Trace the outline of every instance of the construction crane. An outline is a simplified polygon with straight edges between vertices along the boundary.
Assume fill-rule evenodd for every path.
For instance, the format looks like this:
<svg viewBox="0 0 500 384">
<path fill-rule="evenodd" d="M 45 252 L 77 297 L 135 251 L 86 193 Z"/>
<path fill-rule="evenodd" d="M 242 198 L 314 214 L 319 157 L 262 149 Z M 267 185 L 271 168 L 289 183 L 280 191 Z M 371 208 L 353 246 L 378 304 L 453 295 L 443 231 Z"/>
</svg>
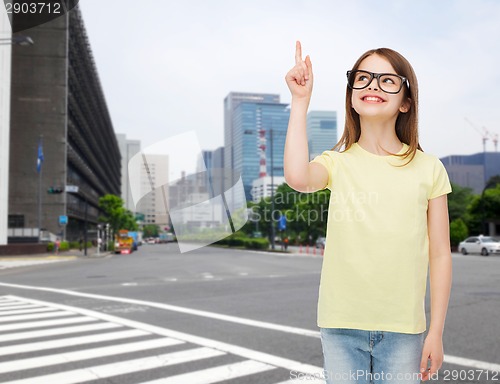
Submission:
<svg viewBox="0 0 500 384">
<path fill-rule="evenodd" d="M 499 134 L 490 132 L 487 128 L 483 126 L 484 127 L 479 128 L 469 120 L 465 116 L 465 121 L 477 131 L 482 136 L 483 148 L 483 152 L 486 152 L 486 142 L 490 137 L 494 144 L 495 150 L 496 153 L 498 150 L 498 135 Z"/>
</svg>

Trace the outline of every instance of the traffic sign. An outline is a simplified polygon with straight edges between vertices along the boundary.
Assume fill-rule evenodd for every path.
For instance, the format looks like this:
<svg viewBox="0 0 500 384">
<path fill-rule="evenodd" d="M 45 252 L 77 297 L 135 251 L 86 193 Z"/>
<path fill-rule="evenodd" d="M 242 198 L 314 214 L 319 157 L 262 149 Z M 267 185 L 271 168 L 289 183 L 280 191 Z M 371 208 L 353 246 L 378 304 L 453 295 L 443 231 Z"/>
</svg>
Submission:
<svg viewBox="0 0 500 384">
<path fill-rule="evenodd" d="M 68 216 L 64 215 L 60 215 L 59 218 L 59 225 L 67 225 L 68 223 Z"/>
<path fill-rule="evenodd" d="M 65 190 L 66 192 L 71 193 L 78 193 L 79 189 L 79 187 L 78 186 L 70 185 L 66 185 Z"/>
</svg>

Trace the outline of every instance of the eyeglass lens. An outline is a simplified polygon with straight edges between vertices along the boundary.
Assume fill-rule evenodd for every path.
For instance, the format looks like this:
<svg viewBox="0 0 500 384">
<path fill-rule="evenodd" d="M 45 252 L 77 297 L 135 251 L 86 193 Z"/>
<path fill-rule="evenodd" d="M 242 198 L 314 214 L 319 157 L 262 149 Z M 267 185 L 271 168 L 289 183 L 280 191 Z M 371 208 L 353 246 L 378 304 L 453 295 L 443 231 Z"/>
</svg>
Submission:
<svg viewBox="0 0 500 384">
<path fill-rule="evenodd" d="M 402 87 L 403 80 L 399 76 L 395 75 L 387 74 L 383 74 L 378 76 L 378 84 L 380 89 L 388 93 L 398 93 Z M 365 88 L 372 82 L 373 78 L 373 74 L 366 71 L 357 70 L 352 72 L 349 77 L 349 85 L 354 89 L 361 89 Z"/>
</svg>

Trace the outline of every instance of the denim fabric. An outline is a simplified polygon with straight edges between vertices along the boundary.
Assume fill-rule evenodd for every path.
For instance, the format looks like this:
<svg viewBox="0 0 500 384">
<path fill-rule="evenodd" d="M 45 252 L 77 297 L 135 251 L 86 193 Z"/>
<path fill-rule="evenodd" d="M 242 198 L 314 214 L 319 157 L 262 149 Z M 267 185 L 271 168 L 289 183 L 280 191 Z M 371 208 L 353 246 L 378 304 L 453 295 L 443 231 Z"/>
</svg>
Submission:
<svg viewBox="0 0 500 384">
<path fill-rule="evenodd" d="M 401 384 L 420 383 L 419 372 L 424 339 L 424 332 L 417 334 L 411 334 L 383 331 L 369 331 L 356 329 L 334 328 L 320 328 L 321 339 L 324 358 L 324 373 L 326 384 L 341 383 L 374 384 L 388 383 Z"/>
</svg>

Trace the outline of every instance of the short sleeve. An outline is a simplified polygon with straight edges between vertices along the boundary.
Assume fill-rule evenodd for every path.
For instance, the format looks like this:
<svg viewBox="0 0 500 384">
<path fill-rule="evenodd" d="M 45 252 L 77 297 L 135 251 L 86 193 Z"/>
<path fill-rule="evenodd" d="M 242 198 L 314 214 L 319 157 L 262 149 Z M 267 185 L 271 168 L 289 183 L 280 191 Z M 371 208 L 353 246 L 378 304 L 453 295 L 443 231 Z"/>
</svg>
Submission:
<svg viewBox="0 0 500 384">
<path fill-rule="evenodd" d="M 429 195 L 429 199 L 432 199 L 448 193 L 452 192 L 451 186 L 447 172 L 444 166 L 440 160 L 436 158 L 434 167 L 433 178 L 433 184 Z"/>
<path fill-rule="evenodd" d="M 311 162 L 313 162 L 321 164 L 325 167 L 328 173 L 328 180 L 327 184 L 323 189 L 323 190 L 327 188 L 331 190 L 332 188 L 332 183 L 331 185 L 334 163 L 333 158 L 331 152 L 333 151 L 325 151 L 320 155 L 316 156 Z"/>
</svg>

